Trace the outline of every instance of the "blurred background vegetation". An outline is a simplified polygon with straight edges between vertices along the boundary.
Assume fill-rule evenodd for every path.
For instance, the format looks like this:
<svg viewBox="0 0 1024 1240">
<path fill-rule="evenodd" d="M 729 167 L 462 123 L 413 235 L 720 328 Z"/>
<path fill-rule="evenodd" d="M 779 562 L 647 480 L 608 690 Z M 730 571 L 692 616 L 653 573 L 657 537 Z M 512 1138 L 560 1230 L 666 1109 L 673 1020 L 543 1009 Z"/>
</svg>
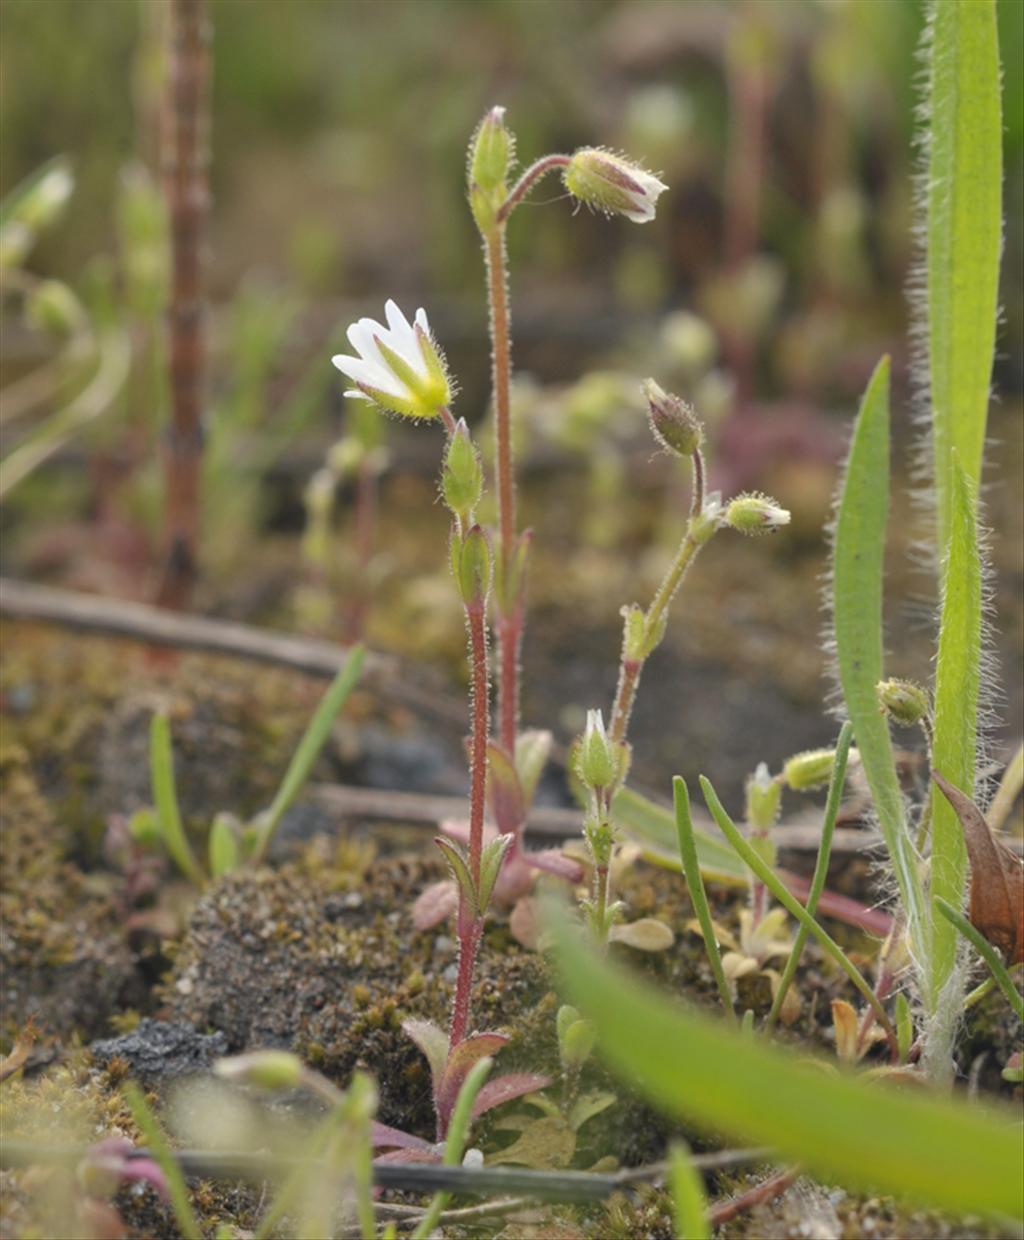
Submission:
<svg viewBox="0 0 1024 1240">
<path fill-rule="evenodd" d="M 445 639 L 461 650 L 461 630 L 443 573 L 444 514 L 431 505 L 438 443 L 421 429 L 355 419 L 327 362 L 344 324 L 394 298 L 409 311 L 423 304 L 463 389 L 457 410 L 475 423 L 487 412 L 488 361 L 481 253 L 465 200 L 465 147 L 487 107 L 503 103 L 523 161 L 593 143 L 624 151 L 660 173 L 671 189 L 646 227 L 573 211 L 553 178 L 510 226 L 515 367 L 526 462 L 540 480 L 525 509 L 555 553 L 535 563 L 540 626 L 546 588 L 575 604 L 563 554 L 602 582 L 592 614 L 614 631 L 617 611 L 658 564 L 621 552 L 672 543 L 680 509 L 679 479 L 651 454 L 635 382 L 649 372 L 693 400 L 713 427 L 718 484 L 774 489 L 796 514 L 787 554 L 810 546 L 809 579 L 821 565 L 822 531 L 848 418 L 879 354 L 893 352 L 899 394 L 898 433 L 909 434 L 907 284 L 913 265 L 914 112 L 923 6 L 913 0 L 753 0 L 716 3 L 622 0 L 212 0 L 211 212 L 207 268 L 211 359 L 204 509 L 205 608 L 342 632 L 323 589 L 379 590 L 370 638 L 422 651 Z M 108 407 L 13 490 L 2 514 L 9 570 L 145 597 L 159 528 L 160 480 L 155 446 L 167 406 L 160 338 L 166 259 L 159 189 L 159 117 L 167 50 L 164 0 L 6 0 L 2 4 L 3 193 L 59 154 L 69 158 L 75 186 L 63 214 L 35 237 L 23 267 L 70 290 L 99 341 L 111 325 L 132 343 L 131 373 Z M 1001 347 L 997 364 L 996 472 L 1019 469 L 1024 191 L 1023 4 L 998 0 L 1004 83 L 1006 236 Z M 5 282 L 3 383 L 17 382 L 54 357 L 68 331 Z M 4 420 L 4 455 L 23 445 L 84 380 L 64 370 L 52 398 Z M 358 552 L 352 505 L 360 472 L 384 476 L 376 552 Z M 994 498 L 994 520 L 1013 526 L 1007 572 L 1020 585 L 1017 483 L 1010 504 Z M 543 480 L 546 464 L 561 468 L 555 488 Z M 738 585 L 750 567 L 738 552 Z M 301 570 L 294 546 L 305 530 Z"/>
</svg>

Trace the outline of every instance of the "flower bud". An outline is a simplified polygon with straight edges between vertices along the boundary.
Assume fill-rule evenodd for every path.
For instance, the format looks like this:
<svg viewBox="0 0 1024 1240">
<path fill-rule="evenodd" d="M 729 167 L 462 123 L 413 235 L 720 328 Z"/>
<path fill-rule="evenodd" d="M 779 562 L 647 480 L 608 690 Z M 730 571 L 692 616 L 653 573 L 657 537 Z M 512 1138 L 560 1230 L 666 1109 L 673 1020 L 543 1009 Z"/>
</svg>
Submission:
<svg viewBox="0 0 1024 1240">
<path fill-rule="evenodd" d="M 790 523 L 790 513 L 769 497 L 756 493 L 742 495 L 732 500 L 724 511 L 723 523 L 746 535 L 755 536 L 773 532 Z"/>
<path fill-rule="evenodd" d="M 928 694 L 924 689 L 910 681 L 895 679 L 880 681 L 876 686 L 876 694 L 881 710 L 899 724 L 905 726 L 913 726 L 930 715 L 930 704 Z"/>
<path fill-rule="evenodd" d="M 784 783 L 794 791 L 804 791 L 827 784 L 831 777 L 835 759 L 835 749 L 819 749 L 802 752 L 790 758 L 784 765 L 781 776 Z"/>
<path fill-rule="evenodd" d="M 667 393 L 652 379 L 648 379 L 641 385 L 648 403 L 650 427 L 655 437 L 666 449 L 684 456 L 691 456 L 700 448 L 702 437 L 702 426 L 692 407 L 677 396 Z"/>
<path fill-rule="evenodd" d="M 639 224 L 654 219 L 656 199 L 668 188 L 659 179 L 636 165 L 609 152 L 595 148 L 584 148 L 574 153 L 563 175 L 564 185 L 576 199 L 608 214 L 621 214 Z"/>
<path fill-rule="evenodd" d="M 770 776 L 767 766 L 762 761 L 748 780 L 746 786 L 746 813 L 747 821 L 752 828 L 761 832 L 768 831 L 777 821 L 780 813 L 782 788 L 778 781 Z"/>
<path fill-rule="evenodd" d="M 282 1050 L 263 1050 L 217 1060 L 214 1065 L 214 1073 L 221 1078 L 268 1090 L 284 1090 L 296 1088 L 301 1082 L 304 1072 L 303 1062 L 295 1055 Z"/>
<path fill-rule="evenodd" d="M 478 453 L 473 445 L 464 419 L 460 419 L 449 441 L 443 468 L 442 485 L 445 502 L 454 515 L 465 521 L 472 520 L 472 513 L 481 497 L 483 482 L 482 469 Z"/>
<path fill-rule="evenodd" d="M 587 787 L 597 790 L 610 786 L 615 776 L 617 764 L 604 725 L 601 710 L 588 710 L 587 721 L 577 759 L 580 778 Z"/>
<path fill-rule="evenodd" d="M 466 607 L 480 607 L 484 605 L 490 587 L 491 567 L 490 549 L 485 534 L 479 525 L 473 525 L 463 537 L 453 532 L 450 551 L 452 568 L 460 595 Z"/>
<path fill-rule="evenodd" d="M 486 113 L 476 131 L 470 145 L 469 172 L 470 184 L 484 191 L 490 191 L 504 187 L 514 153 L 514 137 L 504 125 L 505 107 L 495 106 Z"/>
</svg>

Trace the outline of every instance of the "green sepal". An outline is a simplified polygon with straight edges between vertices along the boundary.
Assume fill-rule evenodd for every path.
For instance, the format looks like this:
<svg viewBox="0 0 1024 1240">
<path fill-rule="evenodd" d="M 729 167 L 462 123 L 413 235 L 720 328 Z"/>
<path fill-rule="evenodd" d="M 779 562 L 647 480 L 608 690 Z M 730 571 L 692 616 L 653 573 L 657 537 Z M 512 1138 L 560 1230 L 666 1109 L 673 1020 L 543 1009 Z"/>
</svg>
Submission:
<svg viewBox="0 0 1024 1240">
<path fill-rule="evenodd" d="M 440 849 L 451 874 L 457 885 L 464 896 L 474 918 L 481 916 L 476 886 L 469 868 L 467 857 L 457 845 L 445 837 L 435 837 L 434 842 Z"/>
<path fill-rule="evenodd" d="M 541 776 L 549 756 L 553 740 L 552 734 L 549 730 L 533 729 L 522 732 L 517 736 L 515 744 L 515 765 L 525 806 L 529 806 L 532 802 Z"/>
<path fill-rule="evenodd" d="M 478 910 L 481 916 L 486 912 L 495 883 L 499 875 L 504 858 L 515 837 L 512 833 L 500 834 L 483 847 L 481 856 Z"/>
<path fill-rule="evenodd" d="M 214 879 L 238 869 L 240 863 L 241 855 L 239 836 L 239 825 L 234 816 L 226 813 L 219 813 L 215 818 L 210 830 L 208 842 L 210 872 Z"/>
</svg>

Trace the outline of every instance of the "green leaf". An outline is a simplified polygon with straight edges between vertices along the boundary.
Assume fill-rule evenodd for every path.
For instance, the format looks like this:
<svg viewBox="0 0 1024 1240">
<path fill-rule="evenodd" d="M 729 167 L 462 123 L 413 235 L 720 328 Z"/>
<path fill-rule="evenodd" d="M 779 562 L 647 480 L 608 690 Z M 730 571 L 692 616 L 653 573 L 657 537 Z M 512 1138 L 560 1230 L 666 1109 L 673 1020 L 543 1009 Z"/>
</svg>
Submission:
<svg viewBox="0 0 1024 1240">
<path fill-rule="evenodd" d="M 982 622 L 982 572 L 978 546 L 973 487 L 954 454 L 950 539 L 945 569 L 934 700 L 933 766 L 952 784 L 970 794 L 974 794 Z M 943 917 L 934 915 L 937 902 L 943 899 L 957 909 L 961 905 L 966 882 L 967 858 L 962 827 L 952 806 L 936 786 L 932 791 L 932 847 L 930 894 L 932 902 L 932 964 L 929 1007 L 934 1011 L 956 964 L 957 930 Z M 949 997 L 949 1002 L 959 1009 L 959 994 Z"/>
<path fill-rule="evenodd" d="M 678 837 L 673 812 L 627 787 L 623 787 L 615 794 L 612 807 L 613 820 L 643 848 L 648 859 L 666 868 L 681 870 Z M 695 827 L 693 836 L 701 871 L 705 878 L 746 887 L 748 880 L 747 872 L 727 843 Z"/>
<path fill-rule="evenodd" d="M 995 0 L 934 0 L 929 31 L 927 212 L 927 331 L 932 411 L 932 427 L 940 557 L 948 544 L 953 525 L 954 487 L 952 455 L 958 452 L 962 468 L 976 491 L 980 478 L 995 343 L 1002 227 L 1002 129 L 999 55 Z"/>
<path fill-rule="evenodd" d="M 237 824 L 233 820 L 230 815 L 218 814 L 211 827 L 208 843 L 210 872 L 214 878 L 218 878 L 237 869 L 240 859 L 239 833 Z"/>
<path fill-rule="evenodd" d="M 177 798 L 169 724 L 166 715 L 156 714 L 152 717 L 150 731 L 150 768 L 151 784 L 160 836 L 168 853 L 184 874 L 200 887 L 206 880 L 193 854 L 183 827 Z"/>
<path fill-rule="evenodd" d="M 599 1046 L 612 1067 L 666 1114 L 743 1142 L 765 1144 L 824 1179 L 868 1191 L 889 1193 L 941 1209 L 1024 1219 L 1024 1195 L 1022 1131 L 1016 1113 L 874 1083 L 794 1059 L 792 1054 L 729 1030 L 722 1022 L 668 1000 L 599 957 L 559 918 L 553 929 L 566 995 L 597 1026 Z"/>
<path fill-rule="evenodd" d="M 172 1208 L 179 1228 L 185 1240 L 203 1240 L 202 1231 L 192 1207 L 185 1178 L 164 1136 L 159 1123 L 148 1103 L 142 1090 L 132 1081 L 123 1086 L 123 1096 L 153 1158 L 163 1172 L 166 1179 Z"/>
<path fill-rule="evenodd" d="M 366 650 L 361 644 L 350 648 L 347 658 L 321 700 L 307 729 L 294 754 L 280 786 L 270 807 L 260 821 L 259 838 L 254 854 L 254 860 L 257 864 L 262 860 L 271 839 L 285 813 L 300 792 L 307 779 L 315 761 L 328 738 L 335 720 L 359 678 Z"/>
<path fill-rule="evenodd" d="M 834 635 L 839 681 L 885 843 L 896 874 L 913 941 L 926 959 L 924 908 L 916 862 L 907 834 L 902 797 L 897 777 L 888 722 L 879 712 L 875 688 L 884 675 L 882 613 L 884 558 L 889 489 L 889 358 L 881 359 L 867 387 L 856 422 L 835 522 L 832 575 Z"/>
<path fill-rule="evenodd" d="M 707 1203 L 702 1179 L 691 1161 L 688 1148 L 681 1142 L 673 1142 L 669 1147 L 667 1180 L 673 1199 L 676 1234 L 689 1240 L 710 1240 L 711 1234 L 707 1213 Z"/>
<path fill-rule="evenodd" d="M 1018 1020 L 1024 1021 L 1024 1000 L 1014 984 L 1009 972 L 993 947 L 975 927 L 957 910 L 941 897 L 936 902 L 936 908 L 943 918 L 970 942 L 986 962 L 993 977 L 1017 1016 Z"/>
</svg>

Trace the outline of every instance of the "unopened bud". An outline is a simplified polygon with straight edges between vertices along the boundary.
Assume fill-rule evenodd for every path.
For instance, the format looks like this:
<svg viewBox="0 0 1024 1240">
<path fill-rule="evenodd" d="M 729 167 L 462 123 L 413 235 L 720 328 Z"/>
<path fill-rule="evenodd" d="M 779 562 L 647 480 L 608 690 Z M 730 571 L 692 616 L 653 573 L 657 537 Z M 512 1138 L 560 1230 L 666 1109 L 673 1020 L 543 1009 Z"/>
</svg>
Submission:
<svg viewBox="0 0 1024 1240">
<path fill-rule="evenodd" d="M 585 148 L 575 152 L 563 175 L 564 184 L 570 193 L 581 202 L 609 214 L 621 214 L 639 224 L 654 219 L 656 199 L 668 188 L 659 179 L 633 163 L 609 152 L 595 148 Z"/>
<path fill-rule="evenodd" d="M 746 785 L 746 815 L 749 825 L 756 830 L 762 832 L 770 830 L 778 820 L 781 806 L 781 785 L 771 777 L 766 764 L 760 763 Z"/>
<path fill-rule="evenodd" d="M 616 771 L 616 761 L 604 725 L 601 710 L 588 710 L 587 721 L 578 755 L 578 770 L 581 779 L 586 786 L 593 789 L 604 789 L 612 784 Z"/>
<path fill-rule="evenodd" d="M 470 182 L 486 192 L 504 186 L 514 153 L 514 138 L 504 123 L 505 107 L 495 106 L 486 113 L 475 132 L 470 148 L 469 173 Z"/>
<path fill-rule="evenodd" d="M 473 445 L 464 419 L 460 419 L 449 441 L 443 469 L 442 486 L 445 501 L 452 513 L 464 521 L 470 520 L 472 513 L 480 499 L 483 483 L 482 469 L 478 453 Z"/>
<path fill-rule="evenodd" d="M 805 751 L 791 757 L 784 765 L 781 776 L 784 783 L 794 791 L 805 791 L 827 784 L 830 780 L 835 760 L 835 749 L 819 749 Z"/>
<path fill-rule="evenodd" d="M 723 523 L 746 535 L 753 536 L 774 532 L 778 529 L 790 523 L 790 513 L 769 497 L 756 493 L 742 495 L 732 500 L 726 508 L 723 517 Z"/>
<path fill-rule="evenodd" d="M 924 689 L 910 681 L 895 679 L 880 681 L 876 686 L 876 694 L 881 710 L 899 724 L 905 726 L 913 726 L 930 715 L 930 704 L 928 695 Z"/>
<path fill-rule="evenodd" d="M 214 1073 L 221 1078 L 268 1090 L 284 1090 L 296 1088 L 301 1082 L 304 1072 L 303 1062 L 295 1055 L 281 1050 L 263 1050 L 217 1060 L 214 1065 Z"/>
<path fill-rule="evenodd" d="M 677 396 L 667 393 L 652 379 L 648 379 L 642 385 L 645 396 L 648 402 L 650 426 L 655 438 L 667 449 L 685 456 L 691 456 L 700 448 L 703 434 L 701 423 L 692 407 Z"/>
<path fill-rule="evenodd" d="M 485 535 L 479 525 L 473 525 L 463 537 L 453 532 L 451 547 L 451 560 L 453 572 L 463 603 L 468 607 L 480 607 L 484 605 L 490 588 L 491 568 L 490 549 Z"/>
<path fill-rule="evenodd" d="M 85 315 L 81 305 L 72 290 L 61 281 L 50 279 L 42 281 L 34 287 L 26 302 L 26 312 L 29 320 L 34 327 L 55 337 L 67 337 L 85 325 Z"/>
</svg>

